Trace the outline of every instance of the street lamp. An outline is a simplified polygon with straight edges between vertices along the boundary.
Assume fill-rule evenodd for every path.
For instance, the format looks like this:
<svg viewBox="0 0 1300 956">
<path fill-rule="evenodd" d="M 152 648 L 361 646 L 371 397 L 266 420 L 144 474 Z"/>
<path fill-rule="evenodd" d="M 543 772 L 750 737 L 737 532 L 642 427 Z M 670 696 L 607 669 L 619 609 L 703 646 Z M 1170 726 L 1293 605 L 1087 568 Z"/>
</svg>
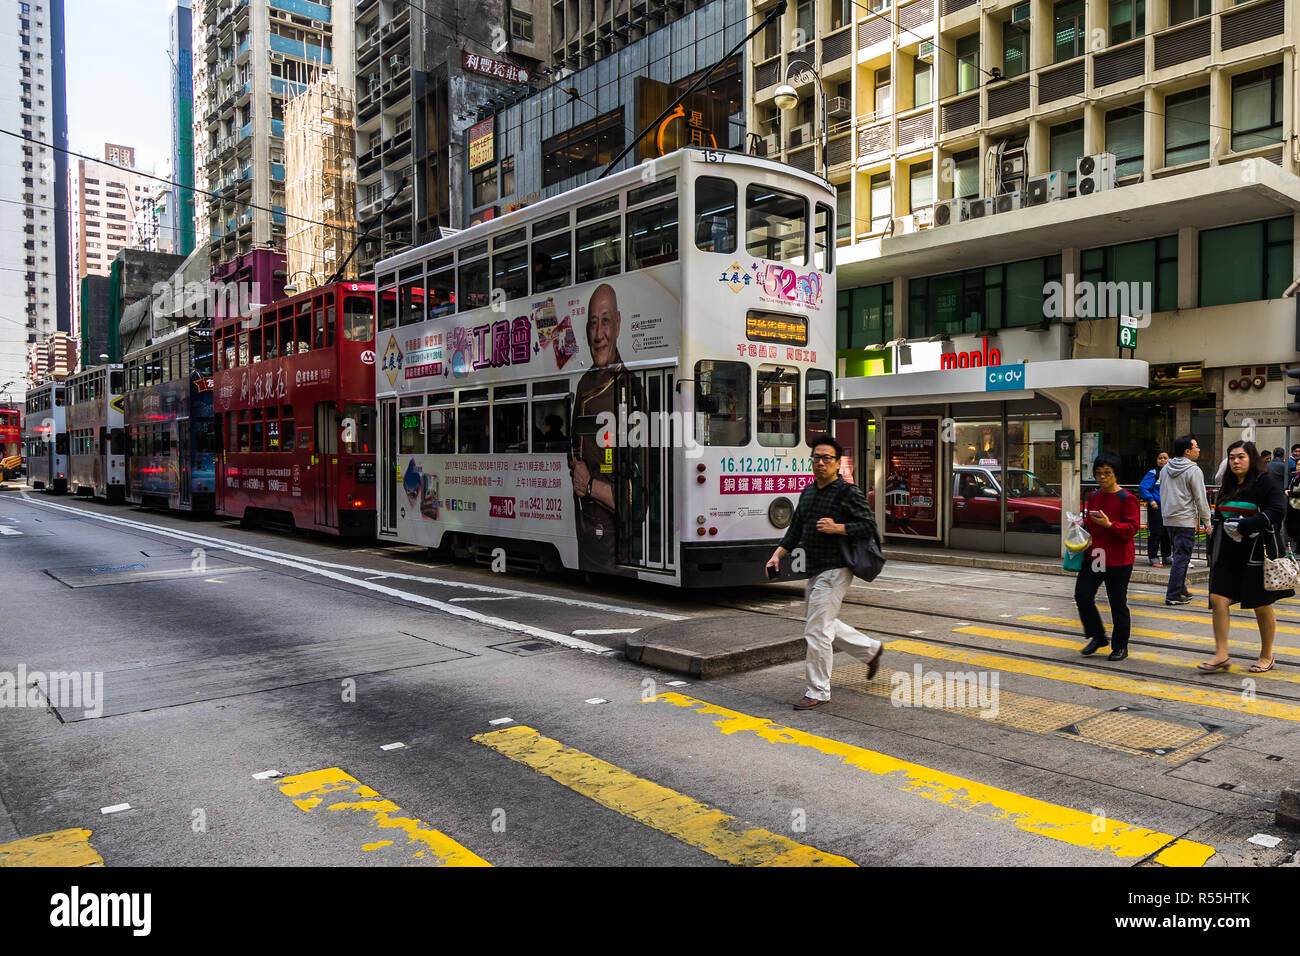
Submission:
<svg viewBox="0 0 1300 956">
<path fill-rule="evenodd" d="M 816 70 L 806 62 L 794 59 L 788 65 L 786 73 L 786 82 L 777 87 L 774 93 L 774 101 L 777 107 L 786 113 L 795 109 L 799 102 L 799 94 L 793 85 L 789 82 L 797 66 L 800 71 L 794 78 L 800 84 L 814 82 L 820 97 L 819 132 L 821 145 L 821 177 L 828 182 L 826 153 L 828 140 L 827 121 L 828 99 L 822 80 Z"/>
<path fill-rule="evenodd" d="M 282 290 L 287 294 L 295 294 L 298 290 L 297 286 L 292 284 L 294 277 L 298 275 L 304 275 L 308 277 L 312 280 L 312 285 L 309 287 L 315 289 L 319 284 L 313 273 L 305 270 L 298 270 L 289 275 L 288 280 Z"/>
</svg>

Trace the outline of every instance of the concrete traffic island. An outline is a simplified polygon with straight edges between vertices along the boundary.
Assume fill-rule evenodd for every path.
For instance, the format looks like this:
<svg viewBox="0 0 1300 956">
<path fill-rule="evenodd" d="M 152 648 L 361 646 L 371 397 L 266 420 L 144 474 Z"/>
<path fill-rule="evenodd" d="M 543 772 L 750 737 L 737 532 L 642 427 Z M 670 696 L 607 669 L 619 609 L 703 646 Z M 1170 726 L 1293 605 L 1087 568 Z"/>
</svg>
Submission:
<svg viewBox="0 0 1300 956">
<path fill-rule="evenodd" d="M 695 620 L 667 623 L 646 629 L 628 639 L 625 648 L 625 658 L 643 665 L 702 679 L 708 679 L 724 675 L 804 659 L 803 620 L 786 617 L 751 615 L 712 616 Z"/>
</svg>

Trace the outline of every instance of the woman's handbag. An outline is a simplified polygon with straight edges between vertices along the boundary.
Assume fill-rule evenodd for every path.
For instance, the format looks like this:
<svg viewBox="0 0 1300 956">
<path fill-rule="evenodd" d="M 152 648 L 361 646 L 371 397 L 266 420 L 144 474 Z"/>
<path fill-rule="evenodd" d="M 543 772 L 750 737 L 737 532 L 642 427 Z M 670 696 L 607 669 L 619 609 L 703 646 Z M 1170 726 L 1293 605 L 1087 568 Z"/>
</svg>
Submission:
<svg viewBox="0 0 1300 956">
<path fill-rule="evenodd" d="M 1082 570 L 1086 559 L 1086 553 L 1092 542 L 1091 536 L 1084 526 L 1084 514 L 1066 512 L 1067 530 L 1065 537 L 1065 550 L 1063 558 L 1063 568 L 1068 571 L 1075 572 Z"/>
<path fill-rule="evenodd" d="M 868 582 L 873 581 L 881 572 L 886 561 L 881 548 L 875 522 L 872 518 L 868 535 L 858 538 L 843 537 L 839 543 L 842 558 L 847 566 L 851 568 L 856 576 Z M 848 486 L 845 492 L 841 493 L 836 502 L 837 508 L 853 490 L 853 486 Z"/>
<path fill-rule="evenodd" d="M 1267 542 L 1264 547 L 1263 570 L 1263 586 L 1266 591 L 1283 591 L 1295 589 L 1300 582 L 1300 567 L 1292 553 L 1274 558 L 1269 556 Z M 1268 530 L 1269 539 L 1276 542 L 1277 536 L 1270 522 Z"/>
</svg>

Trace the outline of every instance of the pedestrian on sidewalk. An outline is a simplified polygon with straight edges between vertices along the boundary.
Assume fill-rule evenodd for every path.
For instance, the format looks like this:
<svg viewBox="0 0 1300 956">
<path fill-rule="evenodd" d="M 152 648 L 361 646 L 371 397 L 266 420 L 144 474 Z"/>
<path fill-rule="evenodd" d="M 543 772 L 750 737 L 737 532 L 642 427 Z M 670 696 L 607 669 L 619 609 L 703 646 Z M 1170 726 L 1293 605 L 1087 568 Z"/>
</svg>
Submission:
<svg viewBox="0 0 1300 956">
<path fill-rule="evenodd" d="M 1208 527 L 1211 516 L 1202 472 L 1197 464 L 1201 451 L 1195 437 L 1189 434 L 1178 437 L 1174 443 L 1174 456 L 1162 471 L 1161 483 L 1162 519 L 1172 545 L 1173 556 L 1165 603 L 1171 606 L 1184 605 L 1191 602 L 1191 596 L 1186 587 L 1186 574 L 1194 547 L 1196 530 L 1200 527 Z"/>
<path fill-rule="evenodd" d="M 1103 453 L 1094 460 L 1093 473 L 1099 487 L 1089 496 L 1086 506 L 1087 527 L 1092 536 L 1092 545 L 1076 580 L 1075 600 L 1088 642 L 1080 652 L 1088 657 L 1111 643 L 1110 661 L 1123 661 L 1128 655 L 1127 647 L 1130 635 L 1130 614 L 1127 604 L 1127 592 L 1135 559 L 1135 537 L 1140 525 L 1140 512 L 1137 498 L 1119 486 L 1117 475 L 1121 459 L 1113 453 Z M 1109 643 L 1095 600 L 1096 593 L 1104 582 L 1112 621 L 1112 634 Z"/>
<path fill-rule="evenodd" d="M 1171 544 L 1164 527 L 1161 505 L 1160 490 L 1160 473 L 1169 460 L 1169 454 L 1161 450 L 1156 457 L 1156 467 L 1147 472 L 1139 486 L 1139 490 L 1147 508 L 1148 543 L 1147 545 L 1149 564 L 1155 568 L 1170 565 Z"/>
<path fill-rule="evenodd" d="M 1287 483 L 1287 461 L 1284 449 L 1279 446 L 1274 449 L 1271 457 L 1268 461 L 1268 470 L 1278 483 L 1280 487 L 1285 488 Z"/>
<path fill-rule="evenodd" d="M 804 549 L 808 578 L 804 586 L 807 604 L 805 625 L 807 690 L 805 696 L 793 706 L 797 711 L 816 708 L 830 699 L 830 679 L 834 650 L 846 650 L 868 664 L 868 679 L 875 676 L 883 649 L 881 642 L 859 632 L 838 619 L 841 606 L 855 575 L 843 557 L 840 545 L 843 536 L 857 538 L 876 534 L 876 527 L 862 490 L 838 476 L 842 447 L 833 437 L 822 433 L 811 440 L 814 480 L 803 489 L 792 521 L 766 566 L 770 577 L 780 573 L 780 560 L 797 547 Z"/>
<path fill-rule="evenodd" d="M 1289 484 L 1285 493 L 1286 501 L 1288 505 L 1285 522 L 1285 529 L 1295 551 L 1300 554 L 1300 468 L 1292 472 Z"/>
<path fill-rule="evenodd" d="M 1213 658 L 1196 666 L 1203 671 L 1227 670 L 1231 662 L 1228 647 L 1231 604 L 1254 610 L 1260 637 L 1260 655 L 1248 671 L 1261 674 L 1274 668 L 1275 600 L 1294 596 L 1294 590 L 1270 591 L 1264 588 L 1263 558 L 1285 554 L 1281 533 L 1286 511 L 1285 497 L 1275 478 L 1268 473 L 1253 442 L 1237 441 L 1229 446 L 1229 469 L 1216 500 L 1210 582 L 1209 590 L 1216 650 Z"/>
</svg>

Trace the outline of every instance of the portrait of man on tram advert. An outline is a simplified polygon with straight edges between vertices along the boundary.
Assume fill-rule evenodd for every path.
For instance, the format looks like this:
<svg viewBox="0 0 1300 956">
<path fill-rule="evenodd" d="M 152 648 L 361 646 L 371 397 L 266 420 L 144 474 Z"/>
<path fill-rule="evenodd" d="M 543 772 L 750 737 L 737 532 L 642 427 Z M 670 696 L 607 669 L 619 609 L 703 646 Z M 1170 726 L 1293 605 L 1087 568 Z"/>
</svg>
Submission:
<svg viewBox="0 0 1300 956">
<path fill-rule="evenodd" d="M 645 407 L 640 381 L 625 369 L 618 345 L 621 328 L 621 313 L 615 288 L 604 282 L 593 291 L 586 310 L 586 338 L 593 366 L 578 379 L 572 416 L 574 438 L 570 460 L 580 569 L 587 571 L 613 571 L 617 558 L 617 529 L 619 516 L 636 520 L 632 513 L 644 496 L 636 493 L 638 450 L 618 448 L 619 428 L 601 435 L 597 423 L 601 413 L 626 416 Z"/>
</svg>

